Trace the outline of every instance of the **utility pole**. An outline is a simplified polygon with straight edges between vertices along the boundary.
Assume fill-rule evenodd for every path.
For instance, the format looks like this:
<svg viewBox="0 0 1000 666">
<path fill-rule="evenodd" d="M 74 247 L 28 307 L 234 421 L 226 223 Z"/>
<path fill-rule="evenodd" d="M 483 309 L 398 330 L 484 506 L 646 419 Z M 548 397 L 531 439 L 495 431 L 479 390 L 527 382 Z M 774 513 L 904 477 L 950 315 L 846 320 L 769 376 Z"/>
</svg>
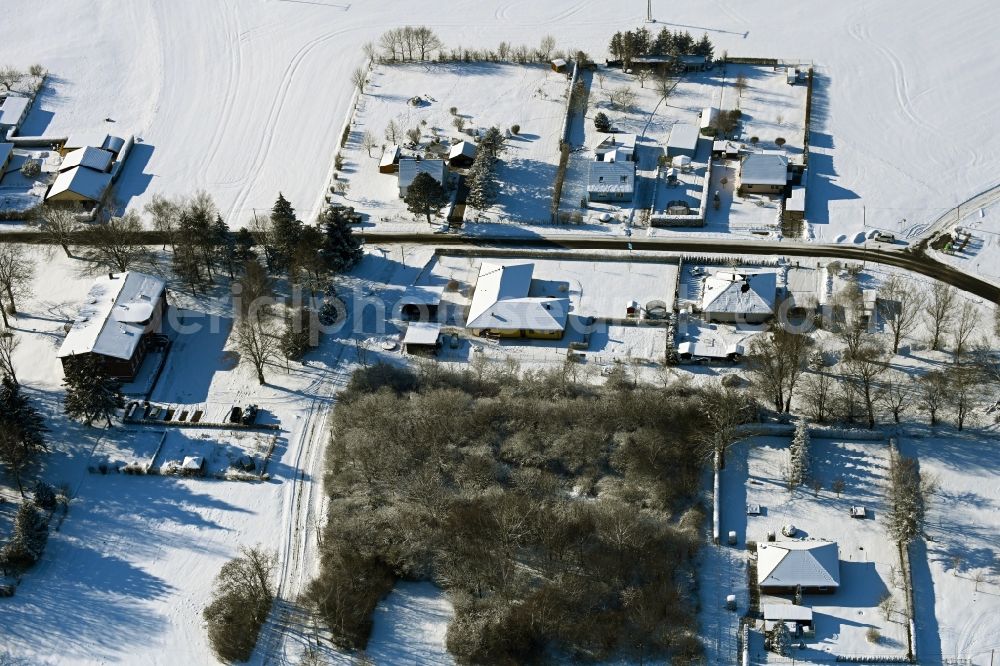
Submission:
<svg viewBox="0 0 1000 666">
<path fill-rule="evenodd" d="M 646 22 L 649 23 L 655 22 L 652 16 L 652 11 L 651 7 L 652 3 L 652 0 L 647 0 L 647 15 Z"/>
</svg>

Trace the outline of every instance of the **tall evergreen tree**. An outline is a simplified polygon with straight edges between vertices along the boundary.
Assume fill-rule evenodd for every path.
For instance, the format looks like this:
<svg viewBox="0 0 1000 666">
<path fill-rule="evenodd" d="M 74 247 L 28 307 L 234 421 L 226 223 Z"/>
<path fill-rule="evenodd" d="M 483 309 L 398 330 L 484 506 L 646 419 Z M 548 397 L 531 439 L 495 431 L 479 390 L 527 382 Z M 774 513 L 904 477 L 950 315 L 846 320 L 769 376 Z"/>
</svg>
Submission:
<svg viewBox="0 0 1000 666">
<path fill-rule="evenodd" d="M 119 381 L 109 376 L 103 367 L 93 355 L 86 354 L 65 359 L 64 363 L 66 392 L 64 406 L 66 414 L 72 418 L 80 419 L 89 425 L 99 418 L 106 419 L 109 428 L 112 424 L 111 417 L 117 409 L 124 405 L 124 398 L 121 392 L 121 385 Z"/>
<path fill-rule="evenodd" d="M 477 147 L 477 157 L 480 153 L 484 153 L 495 163 L 506 150 L 506 138 L 498 127 L 492 125 L 484 134 Z"/>
<path fill-rule="evenodd" d="M 273 256 L 268 258 L 269 268 L 273 271 L 283 271 L 288 268 L 295 250 L 298 245 L 302 227 L 301 221 L 297 219 L 294 209 L 288 200 L 280 193 L 272 209 L 271 218 L 271 228 L 273 248 Z"/>
<path fill-rule="evenodd" d="M 257 255 L 253 248 L 256 246 L 256 242 L 249 230 L 242 226 L 236 233 L 234 239 L 234 260 L 238 266 L 251 259 L 255 259 Z"/>
<path fill-rule="evenodd" d="M 24 495 L 21 477 L 22 472 L 35 458 L 38 454 L 47 451 L 44 433 L 48 431 L 41 416 L 21 392 L 20 386 L 5 374 L 0 382 L 0 463 L 4 464 L 13 475 L 20 491 Z"/>
<path fill-rule="evenodd" d="M 810 438 L 806 421 L 802 419 L 796 423 L 796 429 L 790 446 L 789 483 L 790 487 L 796 487 L 806 482 L 809 478 L 810 456 Z"/>
<path fill-rule="evenodd" d="M 714 53 L 714 47 L 706 32 L 694 47 L 694 53 L 697 55 L 705 56 L 712 60 Z"/>
<path fill-rule="evenodd" d="M 231 280 L 235 278 L 235 267 L 238 261 L 236 254 L 237 246 L 236 239 L 233 233 L 228 228 L 221 215 L 217 214 L 212 229 L 212 234 L 215 247 L 219 258 Z"/>
<path fill-rule="evenodd" d="M 322 254 L 330 270 L 339 273 L 349 270 L 359 263 L 363 255 L 361 238 L 353 233 L 350 222 L 340 209 L 328 208 L 324 213 L 320 221 L 324 234 Z"/>
<path fill-rule="evenodd" d="M 437 215 L 448 201 L 442 185 L 429 174 L 421 172 L 414 179 L 407 189 L 404 199 L 408 210 L 417 215 L 425 215 L 429 225 L 432 221 L 432 214 Z"/>
</svg>

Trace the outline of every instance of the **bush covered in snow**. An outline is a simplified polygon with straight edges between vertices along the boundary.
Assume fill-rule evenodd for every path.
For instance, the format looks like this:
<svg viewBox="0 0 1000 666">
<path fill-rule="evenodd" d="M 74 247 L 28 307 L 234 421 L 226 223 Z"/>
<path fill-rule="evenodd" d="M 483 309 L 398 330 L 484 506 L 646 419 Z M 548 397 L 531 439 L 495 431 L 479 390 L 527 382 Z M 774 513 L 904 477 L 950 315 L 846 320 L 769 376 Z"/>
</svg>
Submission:
<svg viewBox="0 0 1000 666">
<path fill-rule="evenodd" d="M 446 643 L 460 663 L 526 663 L 555 652 L 581 659 L 600 659 L 623 653 L 672 655 L 675 663 L 689 663 L 702 653 L 696 637 L 693 562 L 703 518 L 696 495 L 706 457 L 701 432 L 710 428 L 703 406 L 714 389 L 675 385 L 660 388 L 638 385 L 628 378 L 597 388 L 576 381 L 577 365 L 520 376 L 516 367 L 481 363 L 457 373 L 429 364 L 416 373 L 378 364 L 356 373 L 334 412 L 327 487 L 332 499 L 324 535 L 321 573 L 306 594 L 340 646 L 361 649 L 367 643 L 373 609 L 399 578 L 433 581 L 447 590 L 456 610 Z"/>
</svg>

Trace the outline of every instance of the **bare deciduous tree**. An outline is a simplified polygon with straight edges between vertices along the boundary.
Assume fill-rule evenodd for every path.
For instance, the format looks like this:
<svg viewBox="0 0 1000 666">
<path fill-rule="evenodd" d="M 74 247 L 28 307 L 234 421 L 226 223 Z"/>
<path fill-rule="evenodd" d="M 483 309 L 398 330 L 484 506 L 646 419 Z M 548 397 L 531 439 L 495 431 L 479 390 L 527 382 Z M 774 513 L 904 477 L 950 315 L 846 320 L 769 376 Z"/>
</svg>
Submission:
<svg viewBox="0 0 1000 666">
<path fill-rule="evenodd" d="M 555 38 L 551 35 L 546 35 L 541 39 L 538 53 L 540 61 L 547 61 L 551 58 L 552 52 L 555 48 L 556 42 Z"/>
<path fill-rule="evenodd" d="M 371 152 L 373 148 L 377 146 L 377 141 L 375 137 L 371 132 L 366 130 L 363 135 L 361 144 L 363 149 L 367 151 L 369 157 L 372 157 Z"/>
<path fill-rule="evenodd" d="M 814 372 L 803 377 L 800 401 L 811 420 L 821 423 L 825 421 L 830 412 L 830 407 L 832 400 L 835 381 L 831 375 L 823 372 Z"/>
<path fill-rule="evenodd" d="M 111 217 L 108 222 L 95 224 L 88 227 L 84 234 L 87 247 L 83 254 L 84 258 L 93 263 L 111 270 L 124 272 L 133 267 L 148 256 L 147 248 L 141 244 L 141 233 L 143 229 L 141 220 L 135 211 L 127 211 L 123 217 Z"/>
<path fill-rule="evenodd" d="M 386 140 L 393 144 L 398 144 L 401 136 L 399 127 L 394 120 L 390 120 L 389 124 L 386 127 L 384 133 Z"/>
<path fill-rule="evenodd" d="M 955 418 L 955 423 L 958 429 L 962 431 L 979 394 L 981 375 L 975 367 L 961 365 L 954 365 L 945 371 L 948 383 L 947 393 L 951 401 L 951 405 Z"/>
<path fill-rule="evenodd" d="M 24 246 L 12 243 L 0 243 L 0 289 L 8 298 L 8 306 L 3 306 L 0 300 L 0 310 L 3 310 L 3 318 L 4 326 L 9 327 L 6 313 L 17 314 L 17 299 L 31 294 L 31 283 L 34 276 L 34 262 L 25 250 Z"/>
<path fill-rule="evenodd" d="M 887 370 L 885 351 L 880 343 L 873 339 L 866 339 L 846 363 L 847 376 L 853 381 L 864 403 L 869 429 L 874 428 L 876 419 L 875 406 L 879 400 L 880 387 L 876 379 Z"/>
<path fill-rule="evenodd" d="M 17 379 L 13 362 L 13 354 L 19 345 L 19 340 L 12 330 L 4 330 L 0 332 L 0 377 L 4 374 L 9 375 L 14 382 L 17 383 Z"/>
<path fill-rule="evenodd" d="M 144 206 L 144 212 L 151 217 L 153 229 L 163 234 L 165 244 L 169 244 L 172 250 L 176 251 L 176 238 L 179 228 L 182 209 L 182 202 L 168 198 L 160 194 L 154 194 L 149 202 Z"/>
<path fill-rule="evenodd" d="M 892 415 L 895 423 L 900 423 L 901 415 L 911 403 L 912 398 L 909 387 L 912 380 L 903 372 L 892 370 L 889 372 L 880 395 L 880 399 L 882 403 Z"/>
<path fill-rule="evenodd" d="M 809 337 L 789 331 L 779 324 L 771 327 L 770 331 L 754 338 L 750 344 L 747 358 L 749 367 L 753 373 L 755 387 L 772 405 L 775 410 L 781 412 L 789 412 L 795 387 L 799 377 L 805 368 Z"/>
<path fill-rule="evenodd" d="M 236 348 L 240 355 L 240 361 L 250 363 L 255 369 L 259 383 L 263 386 L 266 382 L 264 370 L 269 363 L 280 361 L 281 356 L 279 335 L 269 316 L 244 316 L 237 320 L 234 330 Z"/>
<path fill-rule="evenodd" d="M 978 307 L 971 301 L 964 299 L 960 308 L 951 332 L 952 344 L 953 362 L 958 363 L 969 350 L 969 343 L 980 325 L 981 319 Z"/>
<path fill-rule="evenodd" d="M 937 370 L 931 370 L 918 378 L 917 382 L 918 396 L 918 403 L 921 409 L 928 413 L 931 425 L 936 425 L 939 413 L 944 407 L 948 398 L 949 383 L 947 375 L 943 371 Z"/>
<path fill-rule="evenodd" d="M 926 322 L 931 333 L 930 346 L 934 349 L 938 349 L 945 334 L 950 331 L 954 318 L 954 308 L 957 292 L 952 286 L 936 281 L 931 290 L 930 298 L 925 305 L 924 313 Z"/>
<path fill-rule="evenodd" d="M 648 69 L 642 68 L 635 71 L 635 76 L 636 80 L 640 83 L 640 88 L 644 88 L 644 83 L 649 79 L 650 75 L 650 71 Z"/>
<path fill-rule="evenodd" d="M 622 86 L 610 92 L 609 97 L 612 105 L 622 110 L 628 110 L 634 103 L 636 95 L 628 86 Z"/>
<path fill-rule="evenodd" d="M 898 275 L 893 274 L 883 283 L 879 291 L 879 312 L 889 327 L 893 337 L 892 350 L 893 354 L 897 354 L 902 338 L 908 336 L 915 328 L 925 307 L 924 295 L 917 289 L 915 284 Z"/>
<path fill-rule="evenodd" d="M 600 72 L 596 72 L 595 77 L 599 84 L 600 89 L 603 90 L 604 88 L 604 84 L 606 80 L 606 75 Z"/>
<path fill-rule="evenodd" d="M 367 80 L 367 70 L 362 67 L 357 67 L 352 71 L 350 80 L 353 86 L 363 94 Z"/>
<path fill-rule="evenodd" d="M 37 210 L 35 218 L 41 232 L 49 242 L 59 245 L 64 251 L 67 257 L 73 257 L 70 247 L 75 235 L 82 228 L 77 216 L 83 211 L 78 207 L 59 207 L 44 205 Z"/>
</svg>

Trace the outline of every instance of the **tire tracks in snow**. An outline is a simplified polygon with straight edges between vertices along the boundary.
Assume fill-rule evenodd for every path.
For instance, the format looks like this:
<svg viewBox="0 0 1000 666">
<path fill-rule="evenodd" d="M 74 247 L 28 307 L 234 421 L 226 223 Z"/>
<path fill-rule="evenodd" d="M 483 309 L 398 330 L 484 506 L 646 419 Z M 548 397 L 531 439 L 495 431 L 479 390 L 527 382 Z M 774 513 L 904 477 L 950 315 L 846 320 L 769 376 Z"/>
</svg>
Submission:
<svg viewBox="0 0 1000 666">
<path fill-rule="evenodd" d="M 292 81 L 302 64 L 313 49 L 339 36 L 352 32 L 355 28 L 347 28 L 329 32 L 309 41 L 298 49 L 283 72 L 278 89 L 262 131 L 262 138 L 251 161 L 252 171 L 245 179 L 244 183 L 229 209 L 226 219 L 231 221 L 244 206 L 251 192 L 267 162 L 267 158 L 274 144 L 276 127 L 285 107 Z"/>
<path fill-rule="evenodd" d="M 220 8 L 223 21 L 226 25 L 227 45 L 230 57 L 227 77 L 221 113 L 212 133 L 212 138 L 198 172 L 198 182 L 207 182 L 207 176 L 218 155 L 223 139 L 224 131 L 228 126 L 234 110 L 242 76 L 242 45 L 243 41 L 236 7 L 232 5 L 231 0 L 226 0 Z M 227 181 L 212 181 L 212 186 L 231 184 L 239 179 Z"/>
</svg>

